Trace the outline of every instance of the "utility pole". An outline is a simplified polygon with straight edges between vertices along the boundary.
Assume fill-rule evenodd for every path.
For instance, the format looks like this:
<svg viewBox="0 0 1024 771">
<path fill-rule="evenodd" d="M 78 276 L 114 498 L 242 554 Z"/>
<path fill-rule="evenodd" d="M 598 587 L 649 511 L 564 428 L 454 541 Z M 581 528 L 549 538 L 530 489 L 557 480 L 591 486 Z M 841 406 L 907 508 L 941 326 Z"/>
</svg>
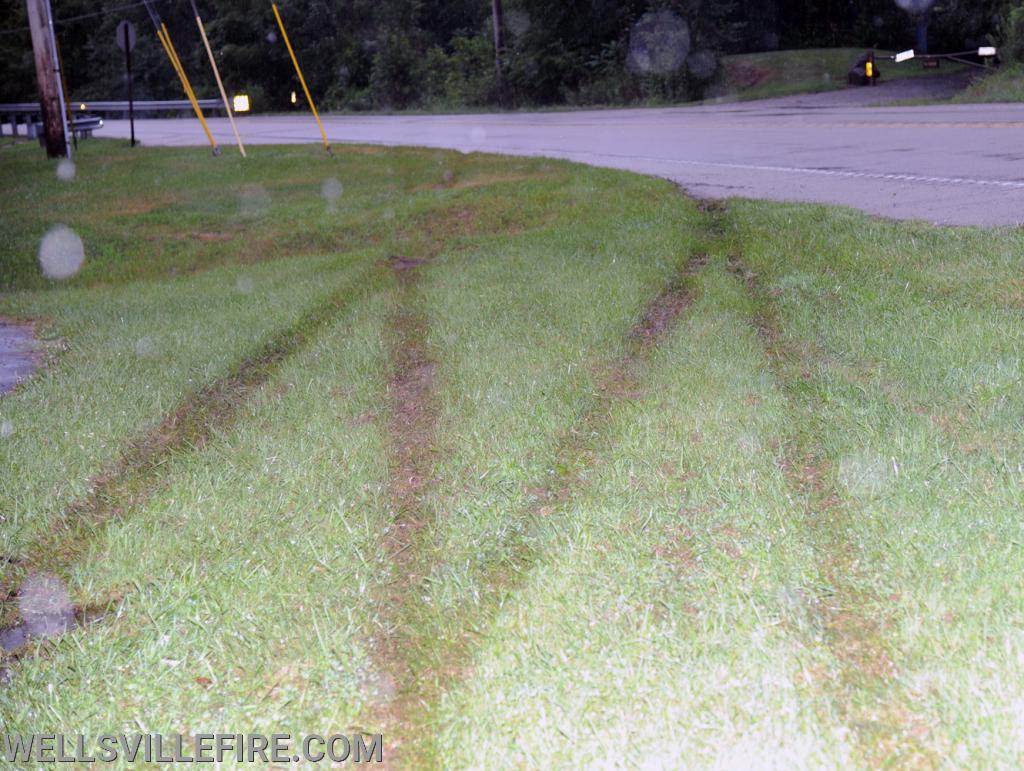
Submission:
<svg viewBox="0 0 1024 771">
<path fill-rule="evenodd" d="M 37 79 L 47 155 L 52 158 L 64 156 L 70 157 L 63 108 L 63 95 L 60 83 L 53 37 L 52 18 L 48 0 L 27 0 L 27 5 Z"/>
<path fill-rule="evenodd" d="M 503 54 L 505 49 L 504 36 L 503 11 L 502 0 L 492 0 L 493 33 L 495 52 L 496 85 L 499 103 L 503 107 L 509 107 L 508 102 L 503 61 Z"/>
</svg>

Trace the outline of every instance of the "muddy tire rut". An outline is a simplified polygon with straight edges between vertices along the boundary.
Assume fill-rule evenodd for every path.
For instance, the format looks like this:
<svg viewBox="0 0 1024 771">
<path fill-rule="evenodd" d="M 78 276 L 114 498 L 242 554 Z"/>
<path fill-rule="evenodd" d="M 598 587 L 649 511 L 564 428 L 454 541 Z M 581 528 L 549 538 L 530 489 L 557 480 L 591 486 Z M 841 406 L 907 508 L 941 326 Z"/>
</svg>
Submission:
<svg viewBox="0 0 1024 771">
<path fill-rule="evenodd" d="M 420 597 L 416 590 L 425 564 L 421 552 L 424 532 L 434 517 L 424 498 L 434 483 L 433 470 L 437 455 L 434 444 L 437 410 L 434 382 L 436 361 L 428 342 L 429 324 L 417 286 L 422 272 L 430 264 L 428 259 L 392 256 L 385 263 L 398 284 L 397 307 L 388 320 L 385 332 L 390 370 L 387 387 L 388 502 L 392 522 L 382 544 L 390 574 L 377 599 L 376 632 L 371 645 L 376 668 L 377 700 L 366 718 L 383 731 L 386 744 L 385 763 L 390 767 L 411 765 L 405 745 L 413 716 L 430 696 L 428 684 L 411 665 L 412 651 L 416 644 L 410 621 Z"/>
<path fill-rule="evenodd" d="M 837 666 L 825 679 L 842 719 L 851 728 L 861 760 L 869 767 L 888 767 L 896 762 L 900 767 L 931 768 L 939 763 L 920 741 L 927 733 L 927 719 L 908 710 L 904 700 L 895 699 L 890 686 L 899 675 L 895 657 L 887 642 L 892 625 L 884 610 L 886 604 L 864 587 L 867 577 L 850 530 L 853 513 L 836 486 L 834 468 L 822 446 L 805 434 L 793 434 L 783 445 L 782 472 L 802 512 L 802 516 L 813 543 L 820 572 L 829 587 L 812 600 L 811 609 Z M 741 282 L 757 309 L 749 322 L 756 331 L 771 368 L 796 413 L 807 410 L 791 392 L 794 384 L 810 377 L 816 362 L 799 346 L 785 342 L 780 316 L 757 276 L 738 255 L 728 258 L 727 269 Z"/>
<path fill-rule="evenodd" d="M 437 451 L 432 445 L 432 380 L 434 359 L 423 343 L 427 324 L 413 308 L 419 267 L 391 262 L 402 284 L 403 303 L 392 321 L 390 346 L 393 374 L 389 388 L 392 417 L 389 428 L 393 470 L 390 495 L 397 518 L 387 545 L 397 577 L 385 593 L 383 625 L 392 627 L 392 639 L 377 647 L 377 655 L 394 686 L 395 697 L 376 711 L 375 718 L 397 729 L 397 743 L 386 740 L 397 767 L 426 767 L 441 762 L 427 730 L 431 707 L 445 692 L 473 674 L 469 664 L 473 635 L 488 622 L 470 609 L 452 611 L 461 624 L 438 651 L 438 641 L 421 632 L 408 636 L 401 627 L 402 617 L 421 601 L 423 574 L 428 567 L 420 525 L 434 515 L 422 509 L 422 494 L 433 482 L 428 475 Z M 643 396 L 647 368 L 655 351 L 673 332 L 694 298 L 694 278 L 708 261 L 704 250 L 687 257 L 659 292 L 647 303 L 626 335 L 624 351 L 618 359 L 595 373 L 596 398 L 563 436 L 550 465 L 563 471 L 535 483 L 529 508 L 513 514 L 525 527 L 509 529 L 510 537 L 496 548 L 501 557 L 482 568 L 484 592 L 492 600 L 484 603 L 488 617 L 497 610 L 497 599 L 514 593 L 539 555 L 521 532 L 568 503 L 587 488 L 587 478 L 602 447 L 603 435 L 620 406 Z M 409 659 L 432 661 L 427 671 L 411 672 Z M 434 655 L 417 656 L 416 646 L 433 646 Z"/>
<path fill-rule="evenodd" d="M 175 409 L 154 426 L 134 439 L 121 454 L 120 460 L 91 480 L 91 493 L 69 504 L 62 515 L 53 517 L 51 527 L 24 550 L 24 557 L 10 558 L 0 580 L 0 633 L 7 639 L 18 639 L 21 626 L 16 605 L 17 593 L 28 576 L 53 576 L 62 580 L 87 552 L 90 544 L 108 522 L 126 515 L 132 508 L 144 503 L 169 483 L 166 463 L 180 453 L 200 452 L 210 439 L 228 430 L 246 414 L 246 408 L 284 364 L 315 341 L 335 319 L 349 307 L 358 290 L 372 291 L 372 284 L 358 275 L 304 313 L 295 323 L 277 333 L 253 354 L 236 364 L 230 373 L 209 383 L 182 400 Z M 77 623 L 98 621 L 119 598 L 94 599 L 87 608 L 74 608 Z M 13 649 L 9 656 L 21 655 Z"/>
</svg>

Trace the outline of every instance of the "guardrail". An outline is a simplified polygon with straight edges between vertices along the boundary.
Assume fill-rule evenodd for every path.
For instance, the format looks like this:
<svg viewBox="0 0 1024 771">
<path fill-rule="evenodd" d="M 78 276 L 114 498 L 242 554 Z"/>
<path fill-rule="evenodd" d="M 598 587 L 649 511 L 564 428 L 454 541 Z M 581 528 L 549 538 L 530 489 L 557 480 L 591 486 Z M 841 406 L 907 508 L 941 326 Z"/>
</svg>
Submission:
<svg viewBox="0 0 1024 771">
<path fill-rule="evenodd" d="M 38 126 L 41 122 L 41 108 L 38 102 L 0 104 L 0 136 L 4 136 L 6 125 L 10 125 L 13 137 L 19 136 L 19 126 L 25 126 L 25 135 L 30 138 L 38 135 Z M 116 115 L 127 115 L 129 111 L 128 101 L 85 101 L 72 103 L 68 104 L 74 118 L 87 114 Z M 133 106 L 136 114 L 153 113 L 180 113 L 192 114 L 192 106 L 188 100 L 163 100 L 161 101 L 135 101 Z M 216 99 L 203 99 L 198 101 L 200 108 L 208 112 L 224 109 L 222 102 Z"/>
</svg>

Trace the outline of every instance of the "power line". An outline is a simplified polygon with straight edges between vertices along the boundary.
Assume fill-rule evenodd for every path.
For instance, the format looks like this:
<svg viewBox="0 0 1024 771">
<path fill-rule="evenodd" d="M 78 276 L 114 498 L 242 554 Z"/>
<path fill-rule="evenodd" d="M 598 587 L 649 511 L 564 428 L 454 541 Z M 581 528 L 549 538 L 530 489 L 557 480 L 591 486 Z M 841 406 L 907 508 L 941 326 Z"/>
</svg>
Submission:
<svg viewBox="0 0 1024 771">
<path fill-rule="evenodd" d="M 54 23 L 58 25 L 70 23 L 109 15 L 136 8 L 145 6 L 147 2 L 143 1 L 107 9 L 105 10 L 68 17 L 58 19 L 54 19 Z M 22 34 L 30 31 L 30 27 L 26 27 L 0 30 L 0 35 Z M 149 2 L 154 3 L 166 2 L 166 0 L 149 0 Z"/>
<path fill-rule="evenodd" d="M 57 25 L 70 24 L 73 22 L 80 22 L 84 18 L 94 18 L 97 16 L 104 16 L 133 8 L 140 8 L 146 4 L 145 0 L 141 0 L 141 2 L 133 3 L 129 5 L 121 5 L 116 8 L 109 8 L 105 10 L 100 10 L 93 13 L 83 13 L 77 16 L 69 16 L 66 18 L 57 18 L 53 19 Z M 153 4 L 167 2 L 167 0 L 150 0 Z"/>
</svg>

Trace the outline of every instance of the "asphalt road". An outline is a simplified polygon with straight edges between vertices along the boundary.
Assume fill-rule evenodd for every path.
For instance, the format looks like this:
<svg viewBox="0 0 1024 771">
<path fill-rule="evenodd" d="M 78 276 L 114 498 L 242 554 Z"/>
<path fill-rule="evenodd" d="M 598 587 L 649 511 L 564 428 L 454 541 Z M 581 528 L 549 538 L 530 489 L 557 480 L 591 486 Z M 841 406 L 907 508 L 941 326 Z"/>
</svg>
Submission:
<svg viewBox="0 0 1024 771">
<path fill-rule="evenodd" d="M 950 105 L 915 107 L 866 106 L 869 102 L 904 96 L 916 85 L 882 87 L 752 102 L 673 108 L 501 114 L 412 116 L 328 116 L 323 120 L 330 142 L 422 146 L 559 158 L 666 177 L 699 197 L 746 197 L 849 205 L 879 216 L 963 225 L 1018 225 L 1024 222 L 1024 105 Z M 238 121 L 245 144 L 319 142 L 317 127 L 308 112 L 289 116 L 245 116 Z M 137 120 L 136 132 L 143 143 L 151 145 L 206 144 L 198 120 Z M 215 119 L 211 127 L 226 152 L 236 152 L 227 119 Z M 108 121 L 100 135 L 128 137 L 128 121 Z"/>
</svg>

